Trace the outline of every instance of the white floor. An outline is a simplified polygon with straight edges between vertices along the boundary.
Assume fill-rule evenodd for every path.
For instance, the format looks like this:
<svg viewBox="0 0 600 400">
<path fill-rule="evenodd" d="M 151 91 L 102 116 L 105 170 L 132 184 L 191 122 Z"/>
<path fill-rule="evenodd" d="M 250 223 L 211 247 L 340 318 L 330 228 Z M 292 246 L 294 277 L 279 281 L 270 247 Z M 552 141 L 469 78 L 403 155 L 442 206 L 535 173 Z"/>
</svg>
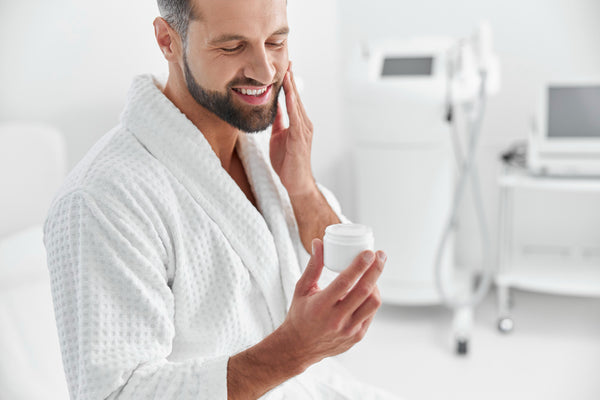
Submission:
<svg viewBox="0 0 600 400">
<path fill-rule="evenodd" d="M 364 381 L 383 388 L 405 400 L 495 400 L 499 399 L 592 400 L 600 400 L 600 299 L 582 298 L 548 295 L 515 290 L 512 314 L 515 324 L 513 332 L 504 335 L 495 328 L 497 323 L 495 292 L 491 292 L 476 312 L 475 323 L 467 356 L 455 356 L 451 334 L 452 313 L 441 306 L 413 307 L 382 305 L 366 337 L 350 351 L 340 356 L 339 360 L 355 375 Z"/>
</svg>

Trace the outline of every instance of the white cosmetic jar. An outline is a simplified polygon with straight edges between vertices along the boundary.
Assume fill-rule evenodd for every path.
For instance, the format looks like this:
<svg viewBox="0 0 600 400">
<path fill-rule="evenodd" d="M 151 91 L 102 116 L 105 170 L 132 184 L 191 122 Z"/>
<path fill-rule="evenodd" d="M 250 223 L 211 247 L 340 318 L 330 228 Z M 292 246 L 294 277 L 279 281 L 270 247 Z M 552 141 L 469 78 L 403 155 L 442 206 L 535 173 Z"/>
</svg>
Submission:
<svg viewBox="0 0 600 400">
<path fill-rule="evenodd" d="M 340 272 L 349 266 L 354 259 L 364 250 L 374 250 L 374 238 L 371 227 L 359 224 L 351 224 L 338 224 L 330 225 L 325 230 L 324 241 L 324 265 L 329 269 L 333 271 Z"/>
</svg>

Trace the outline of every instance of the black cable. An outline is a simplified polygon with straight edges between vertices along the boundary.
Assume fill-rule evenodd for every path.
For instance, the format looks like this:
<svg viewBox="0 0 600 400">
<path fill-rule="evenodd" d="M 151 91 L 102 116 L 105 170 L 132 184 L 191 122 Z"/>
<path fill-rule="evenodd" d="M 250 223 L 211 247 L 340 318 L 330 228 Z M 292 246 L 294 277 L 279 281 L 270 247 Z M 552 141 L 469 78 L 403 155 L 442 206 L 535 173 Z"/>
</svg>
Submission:
<svg viewBox="0 0 600 400">
<path fill-rule="evenodd" d="M 527 147 L 528 145 L 526 141 L 519 141 L 510 146 L 509 149 L 502 153 L 500 157 L 501 161 L 506 165 L 518 168 L 525 169 L 527 168 Z"/>
</svg>

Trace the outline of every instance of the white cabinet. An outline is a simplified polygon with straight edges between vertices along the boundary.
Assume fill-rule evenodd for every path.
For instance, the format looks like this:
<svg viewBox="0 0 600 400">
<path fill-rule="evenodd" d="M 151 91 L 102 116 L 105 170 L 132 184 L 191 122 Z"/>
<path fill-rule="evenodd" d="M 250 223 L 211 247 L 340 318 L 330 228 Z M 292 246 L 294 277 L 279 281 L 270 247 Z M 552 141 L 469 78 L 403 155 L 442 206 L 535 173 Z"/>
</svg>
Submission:
<svg viewBox="0 0 600 400">
<path fill-rule="evenodd" d="M 500 206 L 498 266 L 495 276 L 498 297 L 499 329 L 503 331 L 511 331 L 513 323 L 510 317 L 511 288 L 566 295 L 600 297 L 600 178 L 572 178 L 535 176 L 508 166 L 499 178 L 500 192 Z"/>
</svg>

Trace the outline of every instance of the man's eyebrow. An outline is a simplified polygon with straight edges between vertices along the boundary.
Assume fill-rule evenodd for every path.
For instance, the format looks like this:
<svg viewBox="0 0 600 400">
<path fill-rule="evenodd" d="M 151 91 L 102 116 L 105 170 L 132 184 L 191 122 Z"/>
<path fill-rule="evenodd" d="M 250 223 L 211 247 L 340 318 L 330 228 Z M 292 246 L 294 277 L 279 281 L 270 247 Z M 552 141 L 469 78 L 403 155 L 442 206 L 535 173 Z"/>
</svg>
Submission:
<svg viewBox="0 0 600 400">
<path fill-rule="evenodd" d="M 246 40 L 247 38 L 241 35 L 235 34 L 223 34 L 215 38 L 210 40 L 208 44 L 215 45 L 231 41 Z M 289 27 L 286 26 L 279 29 L 271 34 L 270 36 L 287 35 L 289 32 Z"/>
<path fill-rule="evenodd" d="M 273 36 L 281 35 L 285 35 L 289 34 L 289 27 L 286 26 L 279 29 L 270 35 Z"/>
<path fill-rule="evenodd" d="M 218 36 L 215 38 L 210 40 L 209 43 L 210 44 L 214 45 L 231 41 L 241 40 L 245 40 L 246 39 L 244 36 L 235 34 L 225 34 Z"/>
</svg>

